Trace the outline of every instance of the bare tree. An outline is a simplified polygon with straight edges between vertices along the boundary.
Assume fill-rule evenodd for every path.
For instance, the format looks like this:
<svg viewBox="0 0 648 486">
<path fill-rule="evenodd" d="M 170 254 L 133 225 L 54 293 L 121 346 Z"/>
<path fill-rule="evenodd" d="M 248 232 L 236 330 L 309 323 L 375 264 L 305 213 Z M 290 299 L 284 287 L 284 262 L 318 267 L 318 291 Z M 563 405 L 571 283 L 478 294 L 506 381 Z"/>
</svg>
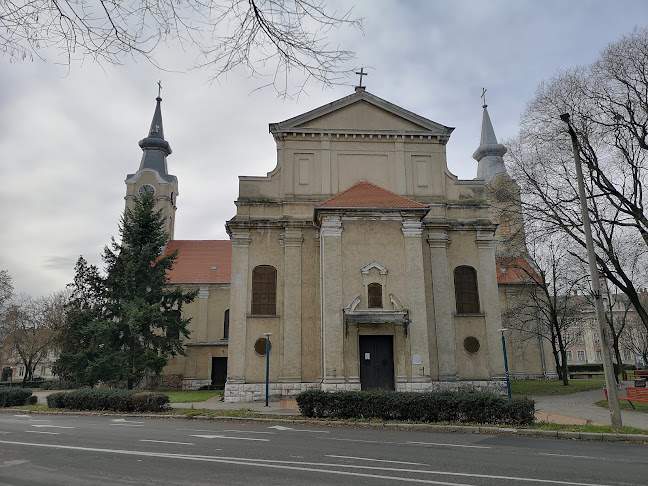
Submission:
<svg viewBox="0 0 648 486">
<path fill-rule="evenodd" d="M 13 286 L 11 277 L 7 270 L 0 270 L 0 371 L 4 366 L 4 344 L 8 331 L 9 323 L 7 318 L 11 300 L 13 293 Z"/>
<path fill-rule="evenodd" d="M 322 0 L 121 0 L 32 0 L 28 2 L 0 0 L 0 47 L 11 62 L 30 60 L 44 55 L 52 49 L 59 55 L 58 62 L 69 63 L 88 57 L 96 61 L 120 64 L 128 57 L 142 57 L 156 64 L 155 51 L 161 43 L 176 43 L 184 49 L 197 49 L 198 54 L 193 66 L 210 68 L 213 80 L 237 67 L 254 76 L 262 76 L 283 95 L 289 95 L 293 89 L 299 91 L 310 78 L 327 86 L 349 73 L 345 63 L 354 57 L 354 53 L 331 44 L 327 38 L 329 31 L 345 26 L 361 28 L 362 19 L 353 18 L 350 10 L 339 12 L 330 10 Z M 289 74 L 297 70 L 301 77 L 296 89 L 288 84 Z"/>
<path fill-rule="evenodd" d="M 642 326 L 632 321 L 625 329 L 620 339 L 624 347 L 632 352 L 641 356 L 645 367 L 648 363 L 648 331 Z"/>
<path fill-rule="evenodd" d="M 7 319 L 8 326 L 5 347 L 6 352 L 18 357 L 19 361 L 26 368 L 23 377 L 23 383 L 32 380 L 35 369 L 47 355 L 54 345 L 57 333 L 64 321 L 66 295 L 62 294 L 56 294 L 50 297 L 37 299 L 25 295 L 21 296 L 12 303 Z"/>
<path fill-rule="evenodd" d="M 518 340 L 539 337 L 549 342 L 558 374 L 564 385 L 568 386 L 567 350 L 576 343 L 582 328 L 582 319 L 580 311 L 580 303 L 573 296 L 574 290 L 578 288 L 583 277 L 583 272 L 574 272 L 572 259 L 563 239 L 557 238 L 545 233 L 537 227 L 530 228 L 529 235 L 530 244 L 529 255 L 534 268 L 517 265 L 516 270 L 523 278 L 525 285 L 519 286 L 517 296 L 503 313 L 502 317 L 505 327 L 518 332 Z"/>
</svg>

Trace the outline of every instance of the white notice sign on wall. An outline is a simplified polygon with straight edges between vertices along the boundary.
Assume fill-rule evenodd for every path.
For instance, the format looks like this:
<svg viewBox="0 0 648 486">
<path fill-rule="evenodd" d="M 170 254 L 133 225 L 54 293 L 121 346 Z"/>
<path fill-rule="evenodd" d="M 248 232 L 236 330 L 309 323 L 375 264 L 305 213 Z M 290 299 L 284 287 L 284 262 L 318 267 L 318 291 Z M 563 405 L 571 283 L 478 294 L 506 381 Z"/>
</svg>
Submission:
<svg viewBox="0 0 648 486">
<path fill-rule="evenodd" d="M 412 358 L 412 364 L 415 365 L 421 365 L 422 363 L 421 356 L 419 355 L 413 355 Z"/>
</svg>

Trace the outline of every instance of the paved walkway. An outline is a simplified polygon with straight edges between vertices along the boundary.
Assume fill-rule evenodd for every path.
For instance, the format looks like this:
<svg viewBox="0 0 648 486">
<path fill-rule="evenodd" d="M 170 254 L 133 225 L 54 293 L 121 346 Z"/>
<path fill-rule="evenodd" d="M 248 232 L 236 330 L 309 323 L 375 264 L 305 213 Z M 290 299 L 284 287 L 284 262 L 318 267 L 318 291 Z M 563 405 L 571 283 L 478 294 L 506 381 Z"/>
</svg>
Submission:
<svg viewBox="0 0 648 486">
<path fill-rule="evenodd" d="M 590 423 L 594 425 L 611 425 L 610 417 L 608 409 L 597 406 L 593 404 L 606 398 L 602 389 L 595 390 L 566 395 L 542 396 L 532 397 L 536 402 L 536 418 L 550 422 L 569 424 L 579 424 Z M 623 425 L 631 426 L 648 430 L 648 413 L 622 410 L 621 413 Z M 619 390 L 619 396 L 625 396 L 625 390 Z"/>
</svg>

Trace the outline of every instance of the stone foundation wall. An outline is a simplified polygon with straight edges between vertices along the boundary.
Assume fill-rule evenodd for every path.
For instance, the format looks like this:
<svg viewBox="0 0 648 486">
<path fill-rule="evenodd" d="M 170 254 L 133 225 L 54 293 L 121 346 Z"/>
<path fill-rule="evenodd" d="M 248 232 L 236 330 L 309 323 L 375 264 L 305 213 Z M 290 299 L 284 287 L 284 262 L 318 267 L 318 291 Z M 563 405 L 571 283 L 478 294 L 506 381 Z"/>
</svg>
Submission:
<svg viewBox="0 0 648 486">
<path fill-rule="evenodd" d="M 405 392 L 450 391 L 485 391 L 501 395 L 507 394 L 506 381 L 492 380 L 490 381 L 458 381 L 415 383 L 396 383 L 396 391 Z M 269 396 L 277 398 L 295 396 L 304 391 L 313 389 L 331 392 L 338 391 L 359 391 L 362 386 L 358 383 L 321 384 L 317 383 L 269 383 Z M 237 403 L 261 401 L 265 401 L 265 383 L 233 383 L 229 381 L 225 384 L 224 402 Z"/>
<path fill-rule="evenodd" d="M 197 390 L 205 386 L 211 386 L 211 379 L 203 380 L 188 378 L 184 378 L 182 382 L 182 390 Z"/>
</svg>

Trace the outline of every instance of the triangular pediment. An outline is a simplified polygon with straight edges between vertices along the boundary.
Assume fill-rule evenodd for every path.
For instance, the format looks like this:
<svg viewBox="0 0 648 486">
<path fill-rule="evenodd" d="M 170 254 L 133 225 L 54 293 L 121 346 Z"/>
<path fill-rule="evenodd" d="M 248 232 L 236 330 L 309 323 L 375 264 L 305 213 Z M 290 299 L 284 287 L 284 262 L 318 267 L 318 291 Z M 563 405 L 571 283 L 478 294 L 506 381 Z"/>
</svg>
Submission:
<svg viewBox="0 0 648 486">
<path fill-rule="evenodd" d="M 271 124 L 270 129 L 271 133 L 292 132 L 342 132 L 357 133 L 367 132 L 415 134 L 419 135 L 448 137 L 453 129 L 432 121 L 384 100 L 360 89 L 353 94 L 298 116 L 279 123 Z"/>
<path fill-rule="evenodd" d="M 369 182 L 361 181 L 350 188 L 331 198 L 318 204 L 315 209 L 347 209 L 351 208 L 366 209 L 390 209 L 413 210 L 428 210 L 429 206 L 397 194 Z"/>
</svg>

